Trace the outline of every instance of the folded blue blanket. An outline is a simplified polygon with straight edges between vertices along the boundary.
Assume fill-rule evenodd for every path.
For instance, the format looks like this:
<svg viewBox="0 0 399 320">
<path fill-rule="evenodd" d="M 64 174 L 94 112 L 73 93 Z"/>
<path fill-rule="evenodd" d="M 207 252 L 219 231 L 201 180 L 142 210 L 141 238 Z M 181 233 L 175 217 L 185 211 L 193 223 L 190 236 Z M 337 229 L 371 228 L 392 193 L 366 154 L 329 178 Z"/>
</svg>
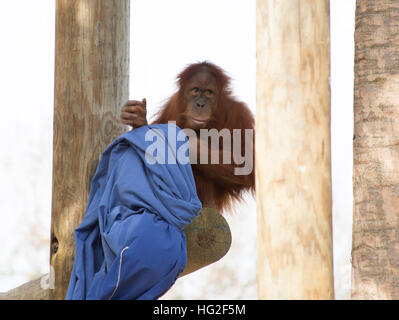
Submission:
<svg viewBox="0 0 399 320">
<path fill-rule="evenodd" d="M 201 203 L 197 196 L 190 162 L 183 164 L 179 162 L 163 164 L 157 163 L 151 164 L 147 159 L 154 159 L 154 140 L 158 142 L 157 146 L 163 146 L 164 150 L 158 148 L 157 152 L 164 152 L 166 160 L 176 157 L 177 150 L 187 143 L 187 136 L 181 141 L 175 137 L 168 137 L 168 128 L 179 135 L 180 129 L 172 124 L 162 124 L 142 127 L 124 134 L 111 143 L 104 152 L 92 181 L 88 204 L 83 221 L 75 231 L 75 259 L 66 299 L 156 299 L 166 292 L 174 283 L 179 275 L 184 269 L 187 261 L 186 242 L 183 228 L 196 217 L 201 209 Z"/>
</svg>

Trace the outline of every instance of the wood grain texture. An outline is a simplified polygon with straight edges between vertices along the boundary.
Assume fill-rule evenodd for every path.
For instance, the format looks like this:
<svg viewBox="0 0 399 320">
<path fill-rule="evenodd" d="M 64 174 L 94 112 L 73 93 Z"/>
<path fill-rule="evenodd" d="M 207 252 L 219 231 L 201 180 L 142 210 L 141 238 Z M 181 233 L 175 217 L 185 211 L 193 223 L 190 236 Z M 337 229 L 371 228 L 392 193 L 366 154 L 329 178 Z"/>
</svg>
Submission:
<svg viewBox="0 0 399 320">
<path fill-rule="evenodd" d="M 333 281 L 331 207 L 330 130 L 330 83 L 329 0 L 257 0 L 257 99 L 256 134 L 256 196 L 258 215 L 258 290 L 260 299 L 334 299 Z"/>
<path fill-rule="evenodd" d="M 5 293 L 0 293 L 0 300 L 48 300 L 50 296 L 50 289 L 46 286 L 42 286 L 48 276 L 45 275 L 37 279 L 26 283 Z"/>
<path fill-rule="evenodd" d="M 55 271 L 55 290 L 51 290 L 50 299 L 64 299 L 69 282 L 74 259 L 74 230 L 81 222 L 87 203 L 90 183 L 101 155 L 108 144 L 126 130 L 119 122 L 119 110 L 129 96 L 129 28 L 130 4 L 129 0 L 57 0 L 56 7 L 55 90 L 54 113 L 53 172 L 52 224 L 51 229 L 51 254 L 50 263 Z"/>
<path fill-rule="evenodd" d="M 220 260 L 229 251 L 232 240 L 231 232 L 228 224 L 224 217 L 215 210 L 211 208 L 203 208 L 198 216 L 185 229 L 187 244 L 187 264 L 185 270 L 179 275 L 181 277 Z"/>
<path fill-rule="evenodd" d="M 353 176 L 354 192 L 354 208 L 352 262 L 352 299 L 399 299 L 399 2 L 395 0 L 358 0 L 356 11 L 355 46 L 355 81 L 354 104 L 354 172 Z"/>
</svg>

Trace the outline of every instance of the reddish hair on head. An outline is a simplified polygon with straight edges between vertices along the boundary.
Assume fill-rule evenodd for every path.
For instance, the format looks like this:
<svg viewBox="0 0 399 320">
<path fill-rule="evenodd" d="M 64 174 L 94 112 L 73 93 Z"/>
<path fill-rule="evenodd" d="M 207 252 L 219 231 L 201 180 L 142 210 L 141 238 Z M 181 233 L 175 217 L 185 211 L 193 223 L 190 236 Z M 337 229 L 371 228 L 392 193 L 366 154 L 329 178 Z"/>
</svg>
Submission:
<svg viewBox="0 0 399 320">
<path fill-rule="evenodd" d="M 177 81 L 179 88 L 183 88 L 184 86 L 194 75 L 203 70 L 207 71 L 215 77 L 220 91 L 221 92 L 229 94 L 230 92 L 230 78 L 228 77 L 223 69 L 212 63 L 207 61 L 202 61 L 204 62 L 200 62 L 188 65 L 177 77 Z"/>
</svg>

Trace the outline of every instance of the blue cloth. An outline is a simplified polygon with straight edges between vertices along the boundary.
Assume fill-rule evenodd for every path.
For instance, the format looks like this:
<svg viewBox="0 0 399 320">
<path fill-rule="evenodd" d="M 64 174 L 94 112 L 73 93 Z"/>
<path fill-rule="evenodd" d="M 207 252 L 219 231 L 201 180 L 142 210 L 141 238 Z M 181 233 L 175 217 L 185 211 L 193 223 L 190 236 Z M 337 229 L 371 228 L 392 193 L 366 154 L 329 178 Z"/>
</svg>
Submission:
<svg viewBox="0 0 399 320">
<path fill-rule="evenodd" d="M 147 160 L 158 156 L 165 152 L 166 159 L 176 157 L 176 153 L 181 148 L 188 151 L 187 136 L 182 142 L 176 137 L 168 138 L 168 128 L 178 134 L 183 132 L 173 124 L 161 124 L 142 127 L 124 134 L 111 143 L 104 152 L 92 181 L 88 203 L 83 221 L 75 231 L 75 259 L 66 299 L 157 299 L 171 287 L 185 267 L 187 261 L 186 240 L 183 228 L 196 217 L 201 209 L 201 203 L 197 196 L 190 163 L 181 164 L 178 160 L 175 164 L 150 164 Z M 151 154 L 148 150 L 154 151 L 154 141 L 162 142 L 163 150 L 159 148 Z M 155 140 L 145 142 L 146 133 Z"/>
</svg>

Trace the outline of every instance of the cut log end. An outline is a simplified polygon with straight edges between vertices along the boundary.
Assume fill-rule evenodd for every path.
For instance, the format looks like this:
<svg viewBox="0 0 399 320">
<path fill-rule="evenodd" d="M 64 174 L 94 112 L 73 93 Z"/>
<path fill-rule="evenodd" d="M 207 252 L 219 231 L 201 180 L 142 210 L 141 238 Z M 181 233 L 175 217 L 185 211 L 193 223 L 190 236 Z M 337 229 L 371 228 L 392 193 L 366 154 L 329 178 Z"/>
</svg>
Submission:
<svg viewBox="0 0 399 320">
<path fill-rule="evenodd" d="M 199 215 L 185 229 L 187 244 L 187 264 L 185 270 L 179 275 L 181 277 L 209 265 L 219 260 L 226 255 L 230 248 L 232 240 L 230 229 L 228 224 L 224 217 L 215 210 L 210 208 L 203 208 Z"/>
</svg>

